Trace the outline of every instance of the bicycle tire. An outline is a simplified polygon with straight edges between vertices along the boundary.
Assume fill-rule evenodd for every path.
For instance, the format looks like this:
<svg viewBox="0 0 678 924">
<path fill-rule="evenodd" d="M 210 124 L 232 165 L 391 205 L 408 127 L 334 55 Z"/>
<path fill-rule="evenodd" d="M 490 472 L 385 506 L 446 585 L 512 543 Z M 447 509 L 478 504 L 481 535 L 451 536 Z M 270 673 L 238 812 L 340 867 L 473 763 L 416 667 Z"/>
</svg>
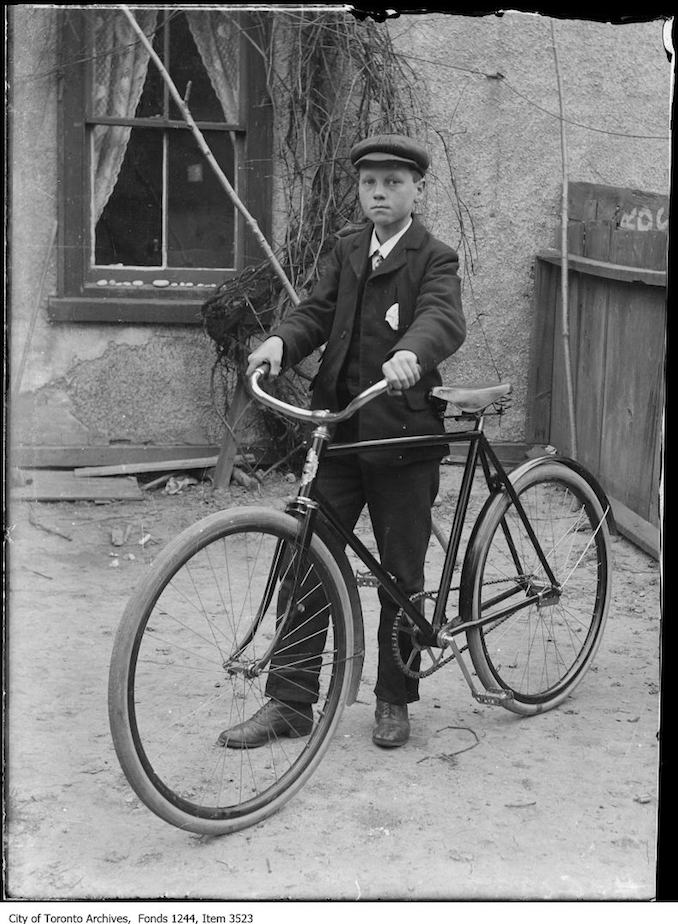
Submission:
<svg viewBox="0 0 678 924">
<path fill-rule="evenodd" d="M 323 596 L 327 613 L 326 641 L 320 653 L 318 696 L 311 733 L 302 737 L 280 737 L 256 749 L 221 747 L 215 743 L 221 731 L 251 716 L 266 700 L 265 681 L 274 671 L 272 658 L 263 673 L 248 677 L 245 667 L 269 648 L 276 625 L 275 605 L 268 605 L 263 619 L 256 612 L 263 598 L 272 602 L 277 595 L 265 590 L 269 569 L 277 548 L 290 549 L 299 533 L 299 523 L 286 513 L 262 508 L 246 508 L 215 513 L 185 530 L 161 552 L 126 607 L 114 641 L 109 676 L 109 719 L 115 749 L 123 771 L 135 793 L 150 810 L 170 824 L 198 834 L 223 835 L 254 825 L 280 809 L 305 783 L 317 767 L 336 729 L 350 685 L 353 632 L 349 597 L 341 572 L 323 541 L 313 535 L 304 571 L 317 597 Z M 244 651 L 236 658 L 233 653 L 247 641 Z"/>
<path fill-rule="evenodd" d="M 584 677 L 599 646 L 606 621 L 611 594 L 610 541 L 606 513 L 594 488 L 572 468 L 554 459 L 514 474 L 511 479 L 562 591 L 558 594 L 545 594 L 542 603 L 530 605 L 498 621 L 467 630 L 468 649 L 479 680 L 488 691 L 509 691 L 511 695 L 501 704 L 519 715 L 533 715 L 555 707 L 571 694 Z M 475 620 L 506 608 L 508 603 L 550 584 L 508 492 L 504 491 L 489 499 L 474 528 L 462 571 L 460 602 L 463 619 Z M 518 565 L 510 550 L 509 534 L 518 554 Z"/>
</svg>

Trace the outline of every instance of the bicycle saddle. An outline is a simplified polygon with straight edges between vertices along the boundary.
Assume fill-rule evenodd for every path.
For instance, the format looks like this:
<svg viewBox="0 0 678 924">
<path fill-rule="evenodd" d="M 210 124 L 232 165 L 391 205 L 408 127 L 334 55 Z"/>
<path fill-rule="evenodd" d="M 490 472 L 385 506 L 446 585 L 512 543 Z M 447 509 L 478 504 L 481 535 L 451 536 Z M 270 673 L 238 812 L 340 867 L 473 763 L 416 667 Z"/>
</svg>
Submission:
<svg viewBox="0 0 678 924">
<path fill-rule="evenodd" d="M 439 386 L 431 389 L 431 395 L 454 405 L 461 411 L 465 413 L 473 413 L 481 411 L 493 404 L 498 403 L 504 405 L 507 397 L 512 391 L 512 386 L 509 382 L 496 385 L 471 387 Z"/>
</svg>

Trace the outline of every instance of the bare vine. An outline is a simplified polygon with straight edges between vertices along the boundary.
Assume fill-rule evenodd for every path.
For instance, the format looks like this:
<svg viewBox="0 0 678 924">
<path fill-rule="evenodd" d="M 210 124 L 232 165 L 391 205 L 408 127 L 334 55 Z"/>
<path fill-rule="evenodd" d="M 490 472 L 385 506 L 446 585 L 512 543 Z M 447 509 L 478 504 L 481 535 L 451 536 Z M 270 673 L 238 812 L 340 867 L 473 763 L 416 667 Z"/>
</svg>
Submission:
<svg viewBox="0 0 678 924">
<path fill-rule="evenodd" d="M 450 190 L 467 268 L 473 266 L 475 240 L 470 212 L 458 196 L 444 135 L 430 128 L 415 72 L 394 49 L 387 26 L 368 20 L 361 22 L 344 11 L 298 10 L 252 12 L 255 28 L 244 33 L 264 64 L 277 141 L 276 162 L 278 174 L 276 205 L 283 218 L 284 235 L 275 252 L 293 286 L 301 298 L 310 291 L 322 270 L 323 259 L 334 246 L 338 237 L 362 223 L 354 172 L 348 156 L 352 145 L 369 134 L 397 132 L 424 140 L 433 133 L 443 142 L 446 172 L 444 186 Z M 218 363 L 240 369 L 253 338 L 265 336 L 294 306 L 265 261 L 222 284 L 202 308 L 207 330 L 218 347 Z M 303 443 L 297 424 L 266 421 L 275 454 L 288 455 L 295 444 Z M 278 380 L 290 401 L 306 403 L 308 373 L 303 367 Z"/>
</svg>

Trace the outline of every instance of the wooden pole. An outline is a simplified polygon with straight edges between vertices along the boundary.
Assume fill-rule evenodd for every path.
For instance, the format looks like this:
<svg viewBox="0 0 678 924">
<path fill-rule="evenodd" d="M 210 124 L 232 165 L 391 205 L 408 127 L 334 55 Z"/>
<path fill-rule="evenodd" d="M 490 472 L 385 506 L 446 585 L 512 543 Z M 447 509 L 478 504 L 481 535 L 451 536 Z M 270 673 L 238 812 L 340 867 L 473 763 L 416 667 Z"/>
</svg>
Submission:
<svg viewBox="0 0 678 924">
<path fill-rule="evenodd" d="M 250 402 L 242 377 L 238 374 L 238 381 L 228 411 L 226 422 L 226 431 L 216 464 L 213 482 L 214 489 L 225 489 L 229 486 L 235 465 L 237 448 L 237 432 L 239 423 Z"/>
<path fill-rule="evenodd" d="M 235 206 L 243 216 L 248 226 L 261 246 L 274 271 L 280 279 L 293 304 L 297 305 L 300 299 L 254 218 L 240 199 L 213 155 L 202 133 L 196 124 L 185 101 L 179 93 L 172 79 L 127 5 L 119 6 L 157 67 L 173 98 L 182 113 L 196 140 L 201 151 L 214 171 L 220 183 Z"/>
<path fill-rule="evenodd" d="M 564 106 L 558 62 L 554 25 L 551 19 L 551 33 L 560 108 L 560 127 L 562 170 L 561 213 L 561 330 L 564 355 L 567 400 L 570 436 L 570 451 L 572 458 L 576 459 L 578 454 L 577 443 L 576 422 L 570 346 L 569 305 L 569 294 L 568 227 L 569 219 L 568 196 L 568 162 L 565 126 Z"/>
</svg>

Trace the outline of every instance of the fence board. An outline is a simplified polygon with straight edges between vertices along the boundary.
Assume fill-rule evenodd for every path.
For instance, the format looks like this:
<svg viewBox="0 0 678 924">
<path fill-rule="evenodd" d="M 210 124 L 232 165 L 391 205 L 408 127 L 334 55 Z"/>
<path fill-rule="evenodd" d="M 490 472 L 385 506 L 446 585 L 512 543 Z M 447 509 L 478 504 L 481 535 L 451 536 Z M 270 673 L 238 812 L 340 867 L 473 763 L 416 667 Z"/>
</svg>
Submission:
<svg viewBox="0 0 678 924">
<path fill-rule="evenodd" d="M 570 220 L 583 222 L 594 220 L 597 216 L 597 201 L 596 196 L 592 192 L 594 184 L 579 182 L 570 182 L 568 185 L 568 212 Z"/>
<path fill-rule="evenodd" d="M 608 307 L 608 287 L 605 281 L 583 276 L 580 283 L 581 295 L 579 307 L 580 323 L 576 354 L 577 376 L 578 383 L 576 408 L 579 460 L 593 472 L 599 472 L 601 460 L 601 435 L 603 416 L 603 399 L 606 368 L 607 315 Z"/>
<path fill-rule="evenodd" d="M 602 261 L 609 262 L 610 256 L 611 227 L 609 222 L 595 221 L 588 221 L 585 226 L 585 243 L 584 256 L 588 258 Z"/>
<path fill-rule="evenodd" d="M 601 450 L 601 480 L 613 496 L 646 520 L 652 522 L 654 501 L 650 496 L 651 475 L 655 460 L 659 391 L 659 369 L 662 365 L 661 305 L 651 304 L 650 291 L 636 285 L 610 284 L 607 348 L 607 374 L 605 379 L 604 422 Z"/>
<path fill-rule="evenodd" d="M 584 222 L 578 221 L 570 221 L 568 225 L 568 254 L 584 255 L 585 242 L 585 226 Z"/>
<path fill-rule="evenodd" d="M 669 209 L 669 199 L 667 195 L 631 189 L 577 181 L 568 183 L 568 212 L 571 220 L 586 221 L 595 219 L 644 232 L 655 230 L 666 233 Z"/>
<path fill-rule="evenodd" d="M 16 500 L 51 502 L 92 500 L 97 501 L 122 500 L 142 500 L 143 495 L 135 479 L 130 477 L 112 478 L 76 478 L 71 471 L 53 471 L 42 469 L 22 472 L 27 479 L 26 485 L 11 488 L 11 499 Z"/>
<path fill-rule="evenodd" d="M 572 371 L 574 382 L 579 460 L 598 477 L 623 520 L 623 532 L 652 554 L 658 554 L 659 494 L 664 393 L 666 302 L 666 230 L 668 222 L 668 196 L 588 183 L 570 183 L 568 242 L 570 278 L 569 292 Z M 556 249 L 539 253 L 535 268 L 536 338 L 553 336 L 552 348 L 544 345 L 530 380 L 532 416 L 528 418 L 528 437 L 553 444 L 565 453 L 570 446 L 565 368 L 561 334 L 560 255 Z M 550 408 L 544 406 L 550 391 L 546 380 L 551 369 Z"/>
<path fill-rule="evenodd" d="M 556 297 L 558 278 L 558 272 L 554 267 L 538 259 L 535 266 L 535 292 L 534 305 L 535 323 L 531 345 L 528 390 L 529 396 L 526 429 L 527 442 L 545 444 L 549 442 L 550 433 L 552 380 L 553 375 L 554 331 L 555 318 L 553 309 Z"/>
<path fill-rule="evenodd" d="M 666 241 L 666 235 L 659 232 L 640 232 L 616 227 L 612 232 L 610 244 L 610 261 L 617 264 L 644 267 L 659 270 L 665 270 L 667 266 Z"/>
<path fill-rule="evenodd" d="M 551 398 L 551 422 L 549 443 L 556 447 L 561 454 L 568 455 L 572 454 L 571 440 L 568 425 L 568 409 L 565 372 L 565 359 L 564 342 L 562 336 L 562 302 L 560 289 L 558 287 L 555 304 L 555 322 L 553 364 L 553 380 Z M 575 355 L 570 342 L 570 356 Z"/>
<path fill-rule="evenodd" d="M 634 266 L 627 266 L 593 259 L 576 254 L 569 254 L 569 266 L 571 270 L 605 278 L 629 282 L 641 282 L 647 285 L 665 288 L 667 283 L 667 271 Z M 552 249 L 539 252 L 537 256 L 539 261 L 545 261 L 559 267 L 561 263 L 560 251 Z"/>
</svg>

